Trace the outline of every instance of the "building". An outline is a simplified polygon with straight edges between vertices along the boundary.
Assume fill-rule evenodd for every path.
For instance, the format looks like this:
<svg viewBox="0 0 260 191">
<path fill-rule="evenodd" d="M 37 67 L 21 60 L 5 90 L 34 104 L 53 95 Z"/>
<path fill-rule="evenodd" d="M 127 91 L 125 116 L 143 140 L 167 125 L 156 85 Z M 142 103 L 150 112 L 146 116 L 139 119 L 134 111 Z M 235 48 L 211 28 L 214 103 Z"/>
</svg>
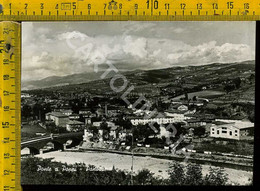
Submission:
<svg viewBox="0 0 260 191">
<path fill-rule="evenodd" d="M 70 132 L 77 132 L 83 129 L 84 129 L 84 124 L 83 122 L 72 120 L 74 121 L 69 121 L 66 125 L 66 130 Z"/>
<path fill-rule="evenodd" d="M 65 115 L 69 116 L 74 112 L 70 109 L 66 109 L 68 110 L 61 110 L 59 111 Z"/>
<path fill-rule="evenodd" d="M 177 103 L 174 102 L 170 105 L 169 110 L 187 111 L 188 110 L 188 106 L 185 105 L 181 103 L 177 102 Z"/>
<path fill-rule="evenodd" d="M 210 137 L 219 138 L 224 138 L 229 139 L 240 140 L 247 139 L 253 136 L 254 128 L 254 123 L 242 121 L 236 120 L 238 121 L 232 120 L 216 120 L 215 124 L 213 124 L 210 128 Z"/>
<path fill-rule="evenodd" d="M 115 123 L 108 121 L 106 121 L 107 124 L 109 128 L 116 128 L 119 126 L 115 125 Z M 93 126 L 99 128 L 100 128 L 100 125 L 104 122 L 101 121 L 99 122 L 93 122 Z"/>
<path fill-rule="evenodd" d="M 88 108 L 84 109 L 83 109 L 79 111 L 79 114 L 84 114 L 91 115 L 92 114 L 90 110 L 91 109 L 86 109 Z"/>
<path fill-rule="evenodd" d="M 86 119 L 85 117 L 85 124 L 91 124 L 91 118 L 87 117 Z"/>
<path fill-rule="evenodd" d="M 84 129 L 83 142 L 90 142 L 90 139 L 95 135 L 87 129 Z"/>
<path fill-rule="evenodd" d="M 130 120 L 132 124 L 133 125 L 137 125 L 141 124 L 144 125 L 150 123 L 166 124 L 171 123 L 176 123 L 185 121 L 186 117 L 182 114 L 172 114 L 172 116 L 170 117 L 165 117 L 149 118 L 134 118 L 130 119 Z"/>
<path fill-rule="evenodd" d="M 72 120 L 77 120 L 81 117 L 77 114 L 71 114 L 70 116 L 69 114 L 69 119 Z"/>
<path fill-rule="evenodd" d="M 66 127 L 66 125 L 69 121 L 69 117 L 60 112 L 50 112 L 52 113 L 47 113 L 45 116 L 46 120 L 52 121 L 54 122 L 56 126 L 62 127 Z"/>
<path fill-rule="evenodd" d="M 186 120 L 188 126 L 191 127 L 197 127 L 206 126 L 207 123 L 206 122 L 199 119 L 188 119 L 190 120 Z"/>
</svg>

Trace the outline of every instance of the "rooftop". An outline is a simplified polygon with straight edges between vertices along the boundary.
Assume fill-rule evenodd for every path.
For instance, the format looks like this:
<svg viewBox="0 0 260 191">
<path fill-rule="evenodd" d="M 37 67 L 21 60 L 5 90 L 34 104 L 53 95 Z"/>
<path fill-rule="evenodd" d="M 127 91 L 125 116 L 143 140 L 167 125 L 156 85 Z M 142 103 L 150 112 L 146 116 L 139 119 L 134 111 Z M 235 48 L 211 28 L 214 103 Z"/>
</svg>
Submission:
<svg viewBox="0 0 260 191">
<path fill-rule="evenodd" d="M 79 121 L 73 121 L 71 120 L 66 124 L 71 125 L 84 125 L 84 123 Z"/>
<path fill-rule="evenodd" d="M 216 124 L 217 121 L 218 124 L 216 125 L 222 125 L 233 126 L 239 129 L 242 129 L 254 127 L 254 123 L 253 123 L 249 121 L 233 120 L 216 120 L 214 124 Z"/>
<path fill-rule="evenodd" d="M 50 112 L 52 113 L 48 113 L 45 115 L 50 115 L 60 118 L 67 118 L 68 116 L 60 112 Z"/>
</svg>

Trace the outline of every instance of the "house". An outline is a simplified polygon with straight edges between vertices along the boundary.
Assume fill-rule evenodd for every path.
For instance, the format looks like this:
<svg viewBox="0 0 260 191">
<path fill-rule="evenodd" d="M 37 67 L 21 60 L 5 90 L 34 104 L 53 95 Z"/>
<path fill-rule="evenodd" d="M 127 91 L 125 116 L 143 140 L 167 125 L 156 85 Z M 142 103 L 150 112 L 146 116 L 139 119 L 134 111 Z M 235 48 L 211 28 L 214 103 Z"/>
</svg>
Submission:
<svg viewBox="0 0 260 191">
<path fill-rule="evenodd" d="M 105 122 L 107 123 L 108 127 L 110 127 L 110 129 L 117 127 L 119 127 L 115 125 L 115 123 L 109 121 Z M 93 122 L 93 126 L 99 128 L 100 128 L 101 123 L 104 123 L 101 121 L 97 122 Z"/>
<path fill-rule="evenodd" d="M 169 110 L 173 110 L 186 111 L 188 110 L 188 106 L 185 105 L 180 102 L 176 102 L 178 103 L 174 102 L 170 104 L 172 105 L 169 106 Z"/>
<path fill-rule="evenodd" d="M 185 121 L 187 122 L 187 123 L 189 127 L 197 127 L 206 126 L 207 123 L 206 122 L 199 119 L 190 119 Z"/>
<path fill-rule="evenodd" d="M 114 139 L 118 138 L 117 137 L 116 135 L 118 127 L 119 126 L 114 126 L 112 127 L 111 127 L 109 135 Z"/>
<path fill-rule="evenodd" d="M 91 124 L 91 118 L 87 117 L 86 119 L 85 117 L 85 124 Z"/>
<path fill-rule="evenodd" d="M 74 120 L 72 121 L 70 120 L 66 125 L 66 130 L 70 132 L 77 132 L 84 128 L 84 123 L 79 121 Z"/>
<path fill-rule="evenodd" d="M 187 111 L 188 109 L 189 108 L 185 105 L 180 105 L 177 109 L 177 110 L 182 111 Z"/>
<path fill-rule="evenodd" d="M 254 123 L 249 122 L 245 121 L 235 120 L 216 120 L 216 121 L 210 128 L 210 137 L 219 138 L 224 138 L 228 139 L 241 140 L 246 139 L 250 137 L 252 137 L 254 130 Z"/>
<path fill-rule="evenodd" d="M 86 114 L 91 115 L 92 114 L 90 110 L 91 109 L 86 109 L 88 108 L 84 109 L 83 109 L 79 111 L 79 114 Z"/>
<path fill-rule="evenodd" d="M 46 119 L 46 120 L 53 121 L 54 121 L 55 125 L 58 126 L 62 127 L 66 127 L 66 125 L 69 121 L 69 117 L 60 112 L 50 112 L 52 113 L 48 113 L 45 115 Z"/>
<path fill-rule="evenodd" d="M 150 123 L 166 124 L 170 123 L 174 123 L 181 122 L 185 121 L 186 118 L 185 117 L 183 114 L 172 114 L 172 116 L 170 117 L 165 117 L 149 118 L 134 118 L 130 119 L 131 123 L 136 126 L 136 125 L 140 124 L 144 125 Z"/>
<path fill-rule="evenodd" d="M 68 110 L 61 110 L 59 111 L 65 115 L 69 116 L 74 112 L 70 109 L 66 109 Z"/>
<path fill-rule="evenodd" d="M 81 117 L 77 114 L 71 114 L 70 116 L 69 114 L 69 119 L 72 120 L 77 120 Z"/>
<path fill-rule="evenodd" d="M 95 135 L 87 129 L 84 129 L 83 142 L 90 142 L 90 139 Z"/>
</svg>

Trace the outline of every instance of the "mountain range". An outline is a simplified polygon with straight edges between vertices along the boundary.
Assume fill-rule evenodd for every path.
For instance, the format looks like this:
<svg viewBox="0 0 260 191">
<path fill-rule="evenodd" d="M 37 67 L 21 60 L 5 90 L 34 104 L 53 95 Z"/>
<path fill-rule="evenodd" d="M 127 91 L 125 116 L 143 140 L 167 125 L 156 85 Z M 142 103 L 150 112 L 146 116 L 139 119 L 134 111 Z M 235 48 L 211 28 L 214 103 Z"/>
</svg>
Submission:
<svg viewBox="0 0 260 191">
<path fill-rule="evenodd" d="M 255 61 L 253 60 L 251 61 L 247 61 L 232 63 L 214 63 L 206 65 L 186 66 L 181 67 L 177 66 L 169 68 L 148 70 L 141 70 L 129 71 L 121 73 L 131 80 L 138 81 L 142 82 L 155 83 L 169 79 L 169 80 L 175 78 L 179 76 L 186 76 L 193 75 L 192 79 L 196 81 L 196 78 L 206 77 L 206 75 L 213 76 L 220 76 L 232 74 L 236 74 L 236 72 L 240 72 L 253 71 L 255 70 Z M 22 90 L 28 90 L 39 89 L 64 86 L 76 84 L 82 84 L 91 82 L 99 80 L 104 71 L 96 73 L 82 73 L 64 76 L 51 76 L 40 80 L 28 81 L 22 81 Z M 110 72 L 105 78 L 112 78 L 115 74 L 114 72 Z"/>
</svg>

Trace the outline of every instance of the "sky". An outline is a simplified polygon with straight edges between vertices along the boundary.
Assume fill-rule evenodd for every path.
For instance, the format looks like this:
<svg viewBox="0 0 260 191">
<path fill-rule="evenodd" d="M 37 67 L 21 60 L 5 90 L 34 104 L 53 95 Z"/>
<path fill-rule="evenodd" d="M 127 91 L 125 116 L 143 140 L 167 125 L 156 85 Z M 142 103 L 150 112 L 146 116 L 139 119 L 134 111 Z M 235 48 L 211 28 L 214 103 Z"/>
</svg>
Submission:
<svg viewBox="0 0 260 191">
<path fill-rule="evenodd" d="M 176 66 L 199 65 L 214 63 L 238 62 L 242 61 L 255 59 L 255 22 L 183 22 L 136 22 L 132 21 L 126 22 L 96 22 L 26 22 L 22 24 L 22 81 L 39 80 L 51 76 L 64 76 L 77 73 L 90 72 L 94 72 L 94 67 L 96 55 L 102 55 L 103 60 L 99 62 L 99 68 L 104 70 L 108 67 L 107 63 L 111 63 L 120 71 L 124 71 L 140 69 L 144 70 L 166 68 Z"/>
</svg>

